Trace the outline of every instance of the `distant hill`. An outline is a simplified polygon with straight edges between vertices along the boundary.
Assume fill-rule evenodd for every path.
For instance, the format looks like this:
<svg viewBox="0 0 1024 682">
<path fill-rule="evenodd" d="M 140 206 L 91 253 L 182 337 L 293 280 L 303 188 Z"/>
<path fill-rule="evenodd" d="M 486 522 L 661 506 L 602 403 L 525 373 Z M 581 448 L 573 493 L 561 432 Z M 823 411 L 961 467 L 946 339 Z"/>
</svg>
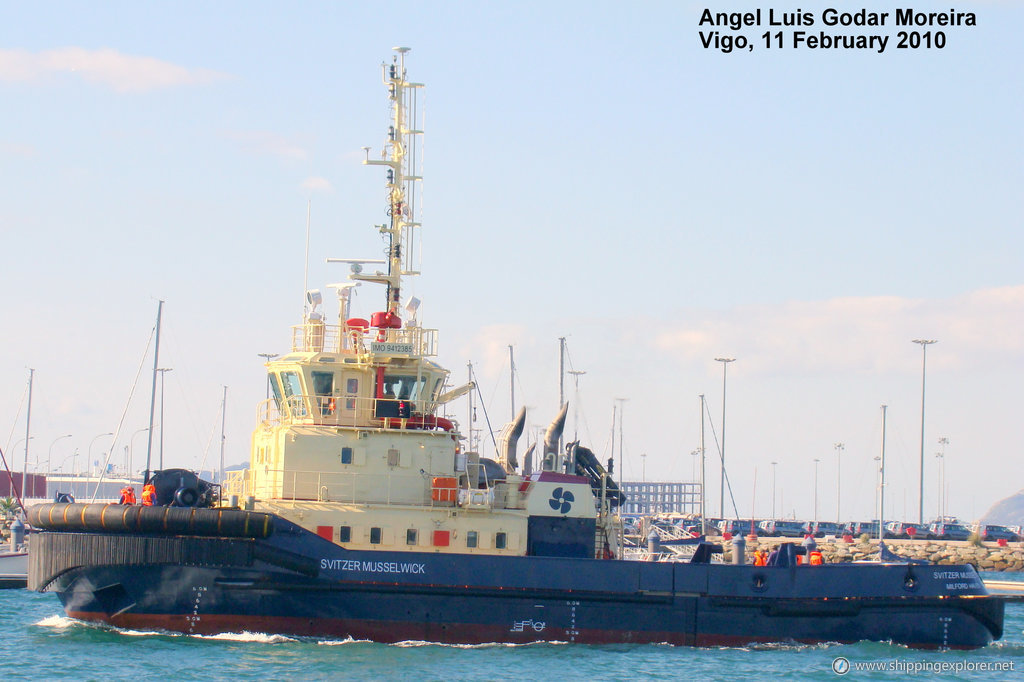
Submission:
<svg viewBox="0 0 1024 682">
<path fill-rule="evenodd" d="M 1024 488 L 1016 493 L 995 503 L 981 518 L 978 522 L 998 525 L 1017 525 L 1024 524 Z"/>
</svg>

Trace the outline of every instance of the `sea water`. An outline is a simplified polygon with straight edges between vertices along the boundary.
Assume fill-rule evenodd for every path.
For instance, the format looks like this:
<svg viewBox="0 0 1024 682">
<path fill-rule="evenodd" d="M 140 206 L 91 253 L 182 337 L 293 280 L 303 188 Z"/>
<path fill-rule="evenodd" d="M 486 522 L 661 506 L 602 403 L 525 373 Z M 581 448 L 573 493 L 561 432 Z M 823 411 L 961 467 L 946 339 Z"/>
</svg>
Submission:
<svg viewBox="0 0 1024 682">
<path fill-rule="evenodd" d="M 988 647 L 973 651 L 919 651 L 883 643 L 798 645 L 779 644 L 744 647 L 695 648 L 660 645 L 591 645 L 544 643 L 525 645 L 441 645 L 419 642 L 392 644 L 288 637 L 255 633 L 201 636 L 121 630 L 88 624 L 65 617 L 56 596 L 22 590 L 0 590 L 0 680 L 136 680 L 140 682 L 176 680 L 374 680 L 414 680 L 418 682 L 437 680 L 664 680 L 801 679 L 984 679 L 999 680 L 1020 679 L 1024 668 L 1024 602 L 1007 603 L 1004 638 Z M 833 669 L 845 669 L 839 659 L 850 662 L 850 671 L 840 676 Z M 1024 580 L 1019 574 L 997 574 L 998 579 Z M 881 670 L 860 670 L 866 663 Z M 944 663 L 949 670 L 935 672 Z"/>
</svg>

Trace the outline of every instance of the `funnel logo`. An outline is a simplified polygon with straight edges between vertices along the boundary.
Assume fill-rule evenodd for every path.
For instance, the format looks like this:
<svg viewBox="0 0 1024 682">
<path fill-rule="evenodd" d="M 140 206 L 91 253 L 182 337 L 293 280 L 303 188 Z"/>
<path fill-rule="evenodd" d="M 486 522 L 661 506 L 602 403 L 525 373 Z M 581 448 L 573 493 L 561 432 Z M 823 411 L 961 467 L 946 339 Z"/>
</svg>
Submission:
<svg viewBox="0 0 1024 682">
<path fill-rule="evenodd" d="M 568 513 L 574 500 L 574 496 L 571 491 L 564 491 L 562 487 L 558 487 L 553 490 L 552 498 L 549 500 L 549 504 L 552 509 L 563 514 Z"/>
</svg>

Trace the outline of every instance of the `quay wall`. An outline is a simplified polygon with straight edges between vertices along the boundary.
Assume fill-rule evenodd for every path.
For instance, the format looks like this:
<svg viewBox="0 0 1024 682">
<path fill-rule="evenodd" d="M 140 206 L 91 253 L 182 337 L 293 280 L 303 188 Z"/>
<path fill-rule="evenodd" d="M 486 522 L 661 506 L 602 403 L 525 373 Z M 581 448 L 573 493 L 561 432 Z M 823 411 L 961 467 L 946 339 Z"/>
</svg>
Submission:
<svg viewBox="0 0 1024 682">
<path fill-rule="evenodd" d="M 971 564 L 981 571 L 1024 571 L 1024 543 L 1013 542 L 1002 548 L 993 542 L 985 542 L 979 546 L 963 541 L 919 540 L 902 540 L 888 539 L 884 541 L 889 550 L 898 555 L 910 559 L 923 559 L 939 565 Z M 825 562 L 836 563 L 877 559 L 878 550 L 878 540 L 872 540 L 866 543 L 856 539 L 852 544 L 839 539 L 815 539 Z M 781 542 L 793 542 L 800 544 L 800 539 L 784 538 L 760 538 L 746 541 L 746 563 L 753 563 L 753 552 L 759 549 L 770 550 Z M 732 562 L 732 542 L 722 542 L 725 561 Z M 712 540 L 721 543 L 721 537 Z"/>
</svg>

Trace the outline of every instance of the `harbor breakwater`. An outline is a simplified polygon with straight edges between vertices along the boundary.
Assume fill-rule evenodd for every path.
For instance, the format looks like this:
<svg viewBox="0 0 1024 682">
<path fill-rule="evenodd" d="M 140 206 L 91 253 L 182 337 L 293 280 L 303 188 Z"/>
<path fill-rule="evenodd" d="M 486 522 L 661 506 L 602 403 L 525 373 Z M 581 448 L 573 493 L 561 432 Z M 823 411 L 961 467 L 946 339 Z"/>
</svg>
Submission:
<svg viewBox="0 0 1024 682">
<path fill-rule="evenodd" d="M 981 547 L 964 541 L 918 540 L 889 540 L 884 543 L 890 551 L 904 558 L 925 560 L 938 565 L 970 564 L 980 571 L 1024 571 L 1024 543 L 1009 543 L 1003 548 L 994 543 L 983 543 Z M 824 562 L 835 563 L 870 560 L 876 560 L 879 552 L 878 541 L 873 539 L 867 543 L 857 540 L 850 544 L 840 539 L 816 539 L 817 547 L 822 553 Z M 760 549 L 769 551 L 781 542 L 801 542 L 790 538 L 759 538 L 746 541 L 746 563 L 753 563 L 753 552 Z M 732 542 L 722 542 L 724 551 L 724 561 L 732 562 Z"/>
</svg>

